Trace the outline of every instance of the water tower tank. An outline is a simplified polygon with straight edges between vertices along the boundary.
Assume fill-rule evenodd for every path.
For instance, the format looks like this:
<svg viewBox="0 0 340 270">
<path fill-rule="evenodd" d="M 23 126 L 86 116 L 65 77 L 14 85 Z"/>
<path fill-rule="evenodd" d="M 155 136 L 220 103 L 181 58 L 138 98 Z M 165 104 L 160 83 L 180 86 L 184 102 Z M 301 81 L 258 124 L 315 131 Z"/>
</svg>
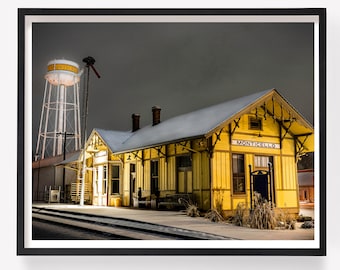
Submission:
<svg viewBox="0 0 340 270">
<path fill-rule="evenodd" d="M 79 97 L 79 85 L 81 73 L 78 64 L 72 61 L 64 59 L 55 59 L 47 63 L 47 72 L 45 76 L 45 87 L 40 120 L 39 131 L 36 149 L 36 157 L 43 159 L 49 157 L 65 154 L 65 152 L 71 152 L 79 150 L 81 146 L 80 108 Z"/>
<path fill-rule="evenodd" d="M 79 82 L 80 77 L 78 76 L 79 72 L 79 65 L 75 62 L 63 59 L 61 60 L 53 60 L 48 63 L 47 67 L 47 71 L 48 71 L 45 77 L 48 82 L 53 85 L 58 85 L 71 86 Z"/>
</svg>

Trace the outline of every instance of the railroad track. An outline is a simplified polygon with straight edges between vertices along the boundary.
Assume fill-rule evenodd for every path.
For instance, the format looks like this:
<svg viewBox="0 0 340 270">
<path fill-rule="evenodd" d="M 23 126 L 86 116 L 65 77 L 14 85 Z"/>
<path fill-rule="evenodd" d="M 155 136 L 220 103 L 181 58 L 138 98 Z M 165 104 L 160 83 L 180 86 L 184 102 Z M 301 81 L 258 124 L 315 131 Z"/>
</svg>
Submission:
<svg viewBox="0 0 340 270">
<path fill-rule="evenodd" d="M 233 240 L 229 238 L 213 234 L 163 225 L 128 219 L 103 216 L 90 214 L 66 211 L 55 209 L 51 209 L 36 207 L 32 207 L 32 217 L 34 222 L 42 222 L 70 228 L 74 229 L 78 229 L 89 234 L 98 235 L 98 239 L 113 239 L 136 240 Z"/>
</svg>

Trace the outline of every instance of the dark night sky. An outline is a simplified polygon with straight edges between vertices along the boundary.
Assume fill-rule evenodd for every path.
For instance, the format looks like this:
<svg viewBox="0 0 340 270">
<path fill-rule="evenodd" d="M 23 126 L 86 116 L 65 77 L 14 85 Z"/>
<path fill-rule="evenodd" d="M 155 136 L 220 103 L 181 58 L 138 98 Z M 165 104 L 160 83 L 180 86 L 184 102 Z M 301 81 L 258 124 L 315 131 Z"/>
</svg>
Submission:
<svg viewBox="0 0 340 270">
<path fill-rule="evenodd" d="M 161 115 L 162 120 L 184 113 L 222 102 L 229 99 L 272 88 L 276 88 L 308 120 L 313 124 L 313 60 L 313 23 L 308 23 L 158 23 L 34 23 L 33 28 L 33 149 L 35 149 L 45 82 L 44 77 L 47 70 L 47 64 L 50 60 L 62 58 L 76 62 L 83 67 L 82 59 L 88 56 L 95 57 L 95 67 L 102 77 L 98 80 L 91 71 L 90 83 L 88 129 L 88 135 L 94 127 L 117 130 L 131 130 L 131 113 L 141 113 L 141 127 L 151 123 L 151 106 L 158 105 L 162 108 Z M 83 80 L 81 80 L 81 90 L 83 90 Z"/>
</svg>

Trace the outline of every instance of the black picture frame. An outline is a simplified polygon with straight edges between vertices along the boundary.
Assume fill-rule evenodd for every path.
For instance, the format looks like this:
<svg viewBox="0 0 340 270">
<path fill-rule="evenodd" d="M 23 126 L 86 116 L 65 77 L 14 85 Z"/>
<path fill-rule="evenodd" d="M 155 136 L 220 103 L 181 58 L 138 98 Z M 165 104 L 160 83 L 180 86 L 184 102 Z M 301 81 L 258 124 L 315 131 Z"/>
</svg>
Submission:
<svg viewBox="0 0 340 270">
<path fill-rule="evenodd" d="M 245 255 L 260 256 L 264 255 L 303 256 L 326 256 L 326 149 L 326 25 L 326 8 L 288 9 L 32 9 L 18 8 L 18 98 L 17 102 L 18 108 L 18 122 L 17 129 L 18 133 L 17 146 L 17 232 L 17 255 L 143 255 L 193 255 L 198 256 Z M 26 158 L 31 154 L 26 152 L 27 143 L 26 136 L 27 121 L 26 100 L 27 99 L 25 86 L 27 62 L 26 40 L 28 36 L 26 18 L 33 16 L 57 16 L 59 15 L 82 16 L 113 16 L 117 15 L 124 16 L 130 15 L 135 16 L 152 15 L 163 16 L 167 15 L 176 16 L 183 15 L 206 16 L 257 16 L 261 17 L 272 16 L 313 16 L 317 18 L 318 36 L 318 43 L 319 53 L 318 57 L 319 95 L 319 152 L 319 180 L 319 197 L 320 225 L 318 238 L 319 242 L 319 248 L 286 248 L 282 249 L 262 248 L 207 248 L 201 247 L 196 249 L 176 248 L 129 248 L 125 249 L 107 248 L 28 248 L 25 243 L 25 232 L 26 228 L 25 213 L 30 203 L 26 201 L 25 188 L 26 175 L 30 168 Z"/>
</svg>

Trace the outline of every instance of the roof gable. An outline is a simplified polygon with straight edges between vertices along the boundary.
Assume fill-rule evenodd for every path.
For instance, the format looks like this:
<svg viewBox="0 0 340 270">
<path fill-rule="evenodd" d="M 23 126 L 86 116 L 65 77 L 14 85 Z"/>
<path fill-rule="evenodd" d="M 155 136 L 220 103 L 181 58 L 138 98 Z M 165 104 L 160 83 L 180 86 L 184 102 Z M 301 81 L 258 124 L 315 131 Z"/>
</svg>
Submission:
<svg viewBox="0 0 340 270">
<path fill-rule="evenodd" d="M 110 149 L 113 153 L 119 151 L 122 144 L 130 135 L 131 137 L 131 132 L 127 131 L 128 132 L 121 131 L 107 130 L 96 128 L 95 127 L 94 131 L 106 144 Z"/>
</svg>

